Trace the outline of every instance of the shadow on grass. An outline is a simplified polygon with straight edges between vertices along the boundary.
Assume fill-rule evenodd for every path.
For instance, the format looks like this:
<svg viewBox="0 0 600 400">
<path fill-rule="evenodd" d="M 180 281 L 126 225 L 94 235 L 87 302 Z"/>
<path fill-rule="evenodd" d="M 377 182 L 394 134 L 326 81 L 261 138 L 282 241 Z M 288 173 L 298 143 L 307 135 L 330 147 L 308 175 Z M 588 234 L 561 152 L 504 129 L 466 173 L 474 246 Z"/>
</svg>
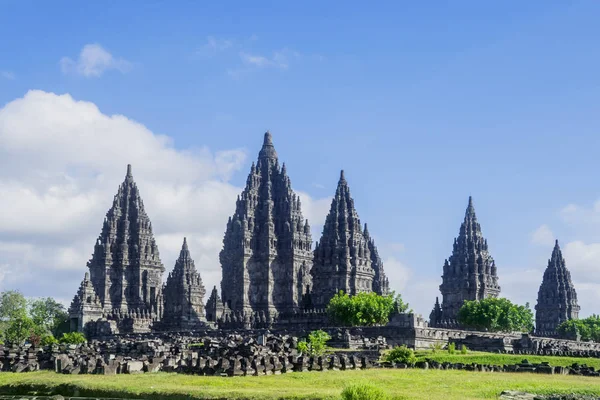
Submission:
<svg viewBox="0 0 600 400">
<path fill-rule="evenodd" d="M 0 395 L 37 396 L 48 396 L 59 395 L 67 397 L 83 397 L 109 399 L 140 399 L 159 400 L 163 399 L 168 400 L 179 400 L 202 399 L 204 397 L 182 394 L 172 394 L 161 392 L 150 392 L 138 394 L 127 391 L 104 389 L 88 389 L 75 384 L 59 384 L 51 387 L 41 384 L 20 383 L 13 385 L 12 384 L 0 386 Z M 228 398 L 206 397 L 206 399 L 215 400 L 228 400 Z"/>
</svg>

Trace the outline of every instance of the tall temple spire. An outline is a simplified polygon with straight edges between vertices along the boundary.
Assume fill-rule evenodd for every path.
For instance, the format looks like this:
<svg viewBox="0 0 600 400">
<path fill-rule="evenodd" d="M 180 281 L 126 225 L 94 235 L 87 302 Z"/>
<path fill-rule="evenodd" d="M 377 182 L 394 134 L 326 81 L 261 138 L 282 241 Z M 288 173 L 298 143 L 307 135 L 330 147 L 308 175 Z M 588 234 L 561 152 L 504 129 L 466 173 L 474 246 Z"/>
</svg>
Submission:
<svg viewBox="0 0 600 400">
<path fill-rule="evenodd" d="M 235 213 L 227 226 L 220 258 L 223 273 L 221 287 L 224 304 L 235 312 L 260 312 L 271 317 L 277 313 L 297 311 L 301 308 L 305 295 L 311 284 L 309 272 L 312 265 L 312 238 L 309 230 L 305 229 L 306 223 L 302 215 L 299 198 L 293 191 L 287 169 L 280 169 L 271 133 L 266 131 L 256 167 L 252 167 L 246 182 L 246 187 L 237 201 Z"/>
<path fill-rule="evenodd" d="M 556 328 L 563 322 L 572 319 L 577 319 L 580 309 L 577 300 L 577 295 L 563 256 L 557 240 L 556 240 L 551 257 L 544 273 L 542 282 L 539 289 L 536 310 L 536 331 L 537 335 L 552 336 L 556 335 Z"/>
<path fill-rule="evenodd" d="M 440 288 L 443 298 L 441 309 L 441 317 L 445 323 L 455 324 L 458 311 L 465 300 L 479 300 L 489 297 L 498 297 L 500 290 L 495 263 L 488 251 L 487 239 L 483 238 L 480 225 L 477 219 L 471 195 L 466 209 L 464 220 L 460 228 L 458 237 L 454 241 L 452 255 L 444 262 L 442 281 Z M 432 321 L 432 325 L 440 325 L 441 321 Z M 433 313 L 440 317 L 438 313 Z"/>
<path fill-rule="evenodd" d="M 142 198 L 133 177 L 131 165 L 128 165 L 125 178 L 114 197 L 112 206 L 106 214 L 100 235 L 96 240 L 92 257 L 88 262 L 90 286 L 96 294 L 103 313 L 115 313 L 145 315 L 159 318 L 162 314 L 162 275 L 164 268 L 161 262 L 157 245 L 153 235 L 151 222 L 145 210 Z M 72 319 L 85 318 L 80 315 L 73 315 Z"/>
<path fill-rule="evenodd" d="M 180 253 L 173 270 L 169 275 L 164 290 L 164 318 L 162 322 L 164 329 L 178 330 L 179 329 L 192 329 L 202 327 L 205 321 L 204 298 L 206 292 L 200 275 L 197 271 L 189 250 L 186 237 L 184 237 Z"/>
<path fill-rule="evenodd" d="M 311 272 L 313 279 L 313 290 L 312 297 L 314 305 L 318 307 L 325 307 L 333 296 L 340 290 L 352 295 L 362 292 L 372 292 L 374 287 L 375 272 L 372 267 L 372 262 L 368 239 L 364 236 L 359 218 L 343 171 L 341 171 L 337 189 L 324 225 L 322 236 L 315 249 L 314 256 L 314 265 Z"/>
</svg>

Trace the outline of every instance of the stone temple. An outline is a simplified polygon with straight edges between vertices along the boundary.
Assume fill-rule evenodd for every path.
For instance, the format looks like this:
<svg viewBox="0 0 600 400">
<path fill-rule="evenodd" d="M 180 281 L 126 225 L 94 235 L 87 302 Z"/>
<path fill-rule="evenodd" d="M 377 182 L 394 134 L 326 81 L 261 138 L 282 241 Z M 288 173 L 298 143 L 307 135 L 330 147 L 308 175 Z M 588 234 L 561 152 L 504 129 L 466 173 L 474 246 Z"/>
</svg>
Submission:
<svg viewBox="0 0 600 400">
<path fill-rule="evenodd" d="M 173 274 L 187 275 L 191 286 L 201 287 L 185 292 L 171 293 L 166 305 L 163 296 L 162 275 L 165 269 L 160 259 L 158 248 L 152 232 L 152 225 L 146 212 L 137 186 L 133 179 L 131 166 L 128 165 L 125 180 L 119 187 L 112 206 L 107 213 L 91 259 L 87 265 L 89 269 L 69 309 L 70 320 L 72 329 L 82 331 L 86 329 L 91 334 L 97 334 L 125 332 L 147 332 L 156 327 L 163 315 L 165 307 L 170 310 L 179 308 L 170 302 L 182 303 L 189 300 L 189 296 L 201 305 L 203 300 L 198 298 L 204 296 L 204 290 L 199 279 L 193 278 L 182 265 L 183 270 L 176 268 Z M 178 296 L 186 296 L 186 299 L 177 299 Z M 171 324 L 180 324 L 172 320 Z"/>
<path fill-rule="evenodd" d="M 252 163 L 245 187 L 235 203 L 235 211 L 227 222 L 219 259 L 222 271 L 221 292 L 214 286 L 205 304 L 206 291 L 185 239 L 174 267 L 163 285 L 163 267 L 151 224 L 130 166 L 106 215 L 85 275 L 69 309 L 72 330 L 83 331 L 92 337 L 123 333 L 144 333 L 154 331 L 185 331 L 221 328 L 268 328 L 303 329 L 326 326 L 328 320 L 324 309 L 331 298 L 340 291 L 353 295 L 363 292 L 389 294 L 389 283 L 375 242 L 366 225 L 361 223 L 345 176 L 342 170 L 321 235 L 313 251 L 310 225 L 303 216 L 300 198 L 294 191 L 285 164 L 280 165 L 271 134 L 267 131 L 256 163 Z M 470 197 L 468 206 L 450 257 L 444 262 L 441 286 L 442 304 L 437 298 L 430 316 L 430 327 L 438 329 L 459 328 L 457 313 L 465 300 L 479 300 L 501 294 L 496 267 L 476 216 L 473 202 Z M 536 318 L 537 333 L 552 336 L 560 322 L 578 317 L 577 296 L 557 242 L 539 290 Z M 412 319 L 424 322 L 421 316 Z"/>
<path fill-rule="evenodd" d="M 280 167 L 277 154 L 273 145 L 271 133 L 267 132 L 264 136 L 264 142 L 256 164 L 252 164 L 245 188 L 236 203 L 235 213 L 228 221 L 220 258 L 222 273 L 221 291 L 223 302 L 229 310 L 238 315 L 244 315 L 249 318 L 259 314 L 269 321 L 274 320 L 278 313 L 292 313 L 303 308 L 304 301 L 311 288 L 310 272 L 313 262 L 311 233 L 309 224 L 302 214 L 300 198 L 292 190 L 290 179 L 287 174 L 285 164 Z"/>
<path fill-rule="evenodd" d="M 354 205 L 354 201 L 350 194 L 350 190 L 342 170 L 337 189 L 323 228 L 323 232 L 314 252 L 314 265 L 311 273 L 313 281 L 312 299 L 316 307 L 324 308 L 332 297 L 340 291 L 353 295 L 362 292 L 370 292 L 375 291 L 379 294 L 387 294 L 388 283 L 384 273 L 382 264 L 373 240 L 369 236 L 366 225 L 363 230 L 359 217 Z"/>
<path fill-rule="evenodd" d="M 564 259 L 557 240 L 547 267 L 544 273 L 542 282 L 539 289 L 536 310 L 536 334 L 546 336 L 556 336 L 556 327 L 563 322 L 572 319 L 577 319 L 580 308 L 577 302 L 577 295 Z"/>
<path fill-rule="evenodd" d="M 479 300 L 489 297 L 498 297 L 500 290 L 495 262 L 489 253 L 487 240 L 483 236 L 475 212 L 472 199 L 470 196 L 464 219 L 460 228 L 459 235 L 454 241 L 452 255 L 445 262 L 443 268 L 442 284 L 440 285 L 443 301 L 441 307 L 437 299 L 433 310 L 430 315 L 430 326 L 445 326 L 449 327 L 458 326 L 456 319 L 458 312 L 465 300 Z"/>
</svg>

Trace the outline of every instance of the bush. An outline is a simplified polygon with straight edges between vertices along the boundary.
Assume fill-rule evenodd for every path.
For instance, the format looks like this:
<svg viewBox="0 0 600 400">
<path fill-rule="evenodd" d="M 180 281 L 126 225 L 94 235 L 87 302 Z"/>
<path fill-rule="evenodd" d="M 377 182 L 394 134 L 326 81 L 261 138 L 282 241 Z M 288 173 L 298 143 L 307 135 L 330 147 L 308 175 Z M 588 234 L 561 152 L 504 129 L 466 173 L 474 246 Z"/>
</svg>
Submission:
<svg viewBox="0 0 600 400">
<path fill-rule="evenodd" d="M 517 305 L 504 298 L 488 298 L 478 301 L 465 301 L 458 313 L 458 322 L 467 327 L 494 332 L 531 332 L 533 329 L 533 313 L 529 307 L 528 303 L 524 306 Z"/>
<path fill-rule="evenodd" d="M 65 344 L 81 344 L 86 342 L 87 341 L 85 337 L 82 333 L 78 332 L 71 332 L 69 333 L 64 333 L 60 339 L 59 342 Z"/>
<path fill-rule="evenodd" d="M 449 343 L 448 346 L 448 353 L 451 354 L 455 354 L 456 350 L 456 344 L 454 343 Z"/>
<path fill-rule="evenodd" d="M 463 354 L 463 355 L 468 353 L 468 349 L 466 345 L 463 344 L 461 347 L 461 354 Z"/>
<path fill-rule="evenodd" d="M 369 293 L 360 293 L 354 296 L 350 296 L 341 291 L 330 300 L 327 307 L 327 311 L 331 319 L 336 323 L 347 326 L 363 326 L 384 325 L 388 323 L 391 315 L 397 312 L 405 312 L 408 308 L 408 304 L 404 303 L 399 295 L 395 296 L 394 293 L 385 296 L 381 296 L 373 292 Z"/>
<path fill-rule="evenodd" d="M 434 342 L 436 343 L 432 343 L 430 346 L 432 353 L 436 353 L 442 350 L 443 348 L 443 347 L 442 343 L 438 342 Z"/>
<path fill-rule="evenodd" d="M 311 332 L 308 336 L 308 342 L 305 340 L 298 341 L 297 350 L 303 354 L 314 356 L 323 354 L 326 344 L 332 337 L 326 332 L 321 330 L 317 330 Z"/>
<path fill-rule="evenodd" d="M 397 346 L 393 349 L 388 352 L 384 357 L 384 361 L 393 363 L 397 363 L 414 364 L 417 360 L 413 350 L 404 345 L 400 346 Z"/>
<path fill-rule="evenodd" d="M 56 344 L 58 344 L 58 340 L 51 334 L 47 334 L 42 336 L 40 342 L 41 346 L 50 346 Z"/>
<path fill-rule="evenodd" d="M 389 398 L 386 393 L 382 390 L 372 385 L 366 384 L 355 384 L 345 388 L 341 394 L 342 400 L 386 400 Z"/>
</svg>

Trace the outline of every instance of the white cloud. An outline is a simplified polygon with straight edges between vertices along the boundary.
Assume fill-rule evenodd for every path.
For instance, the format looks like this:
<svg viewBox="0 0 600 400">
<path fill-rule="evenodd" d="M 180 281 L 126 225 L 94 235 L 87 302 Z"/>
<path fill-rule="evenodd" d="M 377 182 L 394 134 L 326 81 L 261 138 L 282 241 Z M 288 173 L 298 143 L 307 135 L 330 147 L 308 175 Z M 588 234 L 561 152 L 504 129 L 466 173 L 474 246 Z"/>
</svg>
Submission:
<svg viewBox="0 0 600 400">
<path fill-rule="evenodd" d="M 129 72 L 132 68 L 132 63 L 122 58 L 116 58 L 110 53 L 98 44 L 87 44 L 82 49 L 76 61 L 68 57 L 63 57 L 60 61 L 61 69 L 65 74 L 74 73 L 87 77 L 101 77 L 105 71 L 112 70 L 116 70 L 122 73 Z"/>
<path fill-rule="evenodd" d="M 8 71 L 0 71 L 0 77 L 1 77 L 8 80 L 12 80 L 16 79 L 16 75 L 12 72 Z"/>
<path fill-rule="evenodd" d="M 217 38 L 213 36 L 208 36 L 206 39 L 206 43 L 199 48 L 198 53 L 200 54 L 209 57 L 221 52 L 225 51 L 233 47 L 234 43 L 232 40 L 226 39 Z"/>
<path fill-rule="evenodd" d="M 74 295 L 83 276 L 106 212 L 110 207 L 118 186 L 124 179 L 127 164 L 132 164 L 134 176 L 153 226 L 162 261 L 167 271 L 171 270 L 179 253 L 184 235 L 188 238 L 190 250 L 207 288 L 220 285 L 221 273 L 218 257 L 228 217 L 234 212 L 236 196 L 243 190 L 229 183 L 232 174 L 246 166 L 246 153 L 238 148 L 214 152 L 206 148 L 177 150 L 170 137 L 153 133 L 143 125 L 124 116 L 103 114 L 93 103 L 75 100 L 69 95 L 58 95 L 41 91 L 30 91 L 22 98 L 16 99 L 0 109 L 0 193 L 0 286 L 0 290 L 19 288 L 26 296 L 52 296 L 68 303 Z M 313 199 L 305 193 L 300 193 L 304 214 L 311 222 L 314 234 L 324 219 L 331 199 Z"/>
<path fill-rule="evenodd" d="M 554 244 L 555 237 L 553 233 L 549 226 L 544 224 L 537 228 L 531 235 L 531 241 L 533 244 L 545 246 L 550 246 Z"/>
<path fill-rule="evenodd" d="M 274 52 L 272 56 L 270 57 L 257 54 L 252 54 L 245 52 L 240 52 L 239 54 L 242 61 L 245 65 L 260 68 L 269 68 L 269 67 L 281 69 L 288 69 L 291 60 L 300 58 L 300 54 L 298 52 L 285 48 L 281 50 Z"/>
<path fill-rule="evenodd" d="M 390 289 L 402 292 L 407 286 L 408 281 L 412 278 L 412 272 L 410 268 L 409 268 L 396 258 L 392 256 L 386 258 L 383 262 L 384 268 L 385 273 L 389 280 L 390 284 Z"/>
</svg>

